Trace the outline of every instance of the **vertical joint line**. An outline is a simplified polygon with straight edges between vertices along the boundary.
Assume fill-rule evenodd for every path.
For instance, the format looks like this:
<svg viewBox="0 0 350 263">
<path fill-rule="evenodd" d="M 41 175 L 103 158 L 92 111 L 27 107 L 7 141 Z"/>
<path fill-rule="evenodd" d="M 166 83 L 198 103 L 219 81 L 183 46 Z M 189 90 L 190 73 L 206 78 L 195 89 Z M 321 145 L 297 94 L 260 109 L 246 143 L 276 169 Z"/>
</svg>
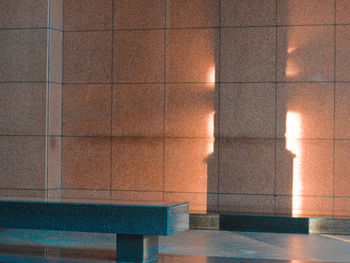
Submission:
<svg viewBox="0 0 350 263">
<path fill-rule="evenodd" d="M 276 193 L 277 173 L 277 85 L 278 77 L 277 79 L 278 63 L 277 65 L 278 58 L 278 54 L 277 50 L 278 44 L 278 10 L 278 5 L 277 0 L 275 2 L 275 86 L 274 88 L 275 92 L 275 96 L 274 100 L 275 104 L 274 111 L 275 109 L 274 136 L 274 186 L 274 213 L 276 213 Z"/>
<path fill-rule="evenodd" d="M 221 139 L 220 134 L 220 125 L 221 105 L 221 35 L 222 25 L 221 11 L 222 5 L 221 0 L 219 2 L 219 35 L 218 62 L 218 72 L 217 76 L 218 80 L 219 81 L 214 84 L 218 83 L 218 102 L 217 123 L 217 129 L 218 129 L 217 133 L 218 137 L 218 141 L 216 142 L 217 146 L 217 203 L 216 210 L 219 211 L 220 201 L 220 143 Z M 215 136 L 215 131 L 214 134 L 214 148 L 216 139 Z"/>
<path fill-rule="evenodd" d="M 109 196 L 111 200 L 112 198 L 112 187 L 113 169 L 112 171 L 113 165 L 113 85 L 114 57 L 114 0 L 112 2 L 112 40 L 111 69 L 111 97 L 110 101 L 111 105 L 110 114 L 111 121 L 110 122 L 110 136 L 111 134 L 110 141 L 110 177 Z"/>
<path fill-rule="evenodd" d="M 335 154 L 336 146 L 335 148 L 336 130 L 336 0 L 334 0 L 334 77 L 333 98 L 334 96 L 333 105 L 334 109 L 333 110 L 333 156 L 333 178 L 332 191 L 333 189 L 332 196 L 333 194 L 332 203 L 332 214 L 334 218 L 335 213 L 334 209 L 335 201 Z"/>
<path fill-rule="evenodd" d="M 167 0 L 163 0 L 165 1 L 164 12 L 165 16 L 164 17 L 164 51 L 163 49 L 164 55 L 164 65 L 163 70 L 164 68 L 164 72 L 163 79 L 164 77 L 163 88 L 163 142 L 163 173 L 162 171 L 163 179 L 162 196 L 163 202 L 165 199 L 165 149 L 166 137 L 165 139 L 166 131 L 165 133 L 166 125 L 166 55 L 167 35 Z"/>
</svg>

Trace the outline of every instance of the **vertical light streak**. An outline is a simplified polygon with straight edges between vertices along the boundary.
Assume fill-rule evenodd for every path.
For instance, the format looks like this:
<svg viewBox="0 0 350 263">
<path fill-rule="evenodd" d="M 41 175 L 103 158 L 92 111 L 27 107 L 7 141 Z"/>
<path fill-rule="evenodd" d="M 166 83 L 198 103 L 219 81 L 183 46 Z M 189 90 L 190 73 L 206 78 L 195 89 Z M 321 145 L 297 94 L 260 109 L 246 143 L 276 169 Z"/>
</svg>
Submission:
<svg viewBox="0 0 350 263">
<path fill-rule="evenodd" d="M 299 114 L 294 112 L 287 112 L 286 119 L 286 149 L 293 153 L 295 156 L 293 160 L 293 171 L 292 206 L 292 216 L 298 216 L 302 211 L 302 200 L 301 196 L 303 188 L 302 181 L 302 151 L 300 142 L 297 139 L 301 137 L 302 127 L 301 119 Z"/>
</svg>

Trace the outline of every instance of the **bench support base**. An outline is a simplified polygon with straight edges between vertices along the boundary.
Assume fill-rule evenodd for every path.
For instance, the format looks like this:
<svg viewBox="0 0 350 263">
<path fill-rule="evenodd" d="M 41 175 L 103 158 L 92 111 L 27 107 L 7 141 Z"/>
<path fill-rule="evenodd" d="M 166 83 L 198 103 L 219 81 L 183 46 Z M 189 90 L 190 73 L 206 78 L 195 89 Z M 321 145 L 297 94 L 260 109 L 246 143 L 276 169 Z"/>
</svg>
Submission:
<svg viewBox="0 0 350 263">
<path fill-rule="evenodd" d="M 157 260 L 158 256 L 158 236 L 136 235 L 117 234 L 116 241 L 117 239 L 117 262 L 152 262 Z"/>
</svg>

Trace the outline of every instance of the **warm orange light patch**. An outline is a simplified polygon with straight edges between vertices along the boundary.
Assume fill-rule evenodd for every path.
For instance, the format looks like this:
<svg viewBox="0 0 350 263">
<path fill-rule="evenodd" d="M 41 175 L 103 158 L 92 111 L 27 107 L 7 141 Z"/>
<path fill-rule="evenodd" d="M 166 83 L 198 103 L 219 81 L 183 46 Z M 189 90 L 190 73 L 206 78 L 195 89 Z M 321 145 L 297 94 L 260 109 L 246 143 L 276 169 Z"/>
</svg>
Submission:
<svg viewBox="0 0 350 263">
<path fill-rule="evenodd" d="M 216 65 L 212 66 L 209 68 L 208 75 L 208 82 L 211 83 L 215 83 L 215 66 Z"/>
<path fill-rule="evenodd" d="M 295 47 L 288 47 L 287 52 L 289 54 L 293 53 L 297 48 Z"/>
<path fill-rule="evenodd" d="M 301 137 L 302 133 L 302 124 L 300 114 L 293 112 L 287 112 L 286 119 L 286 148 L 295 155 L 293 162 L 293 181 L 292 196 L 293 194 L 292 201 L 292 215 L 297 216 L 301 214 L 302 208 L 302 200 L 301 196 L 303 188 L 302 181 L 302 150 L 300 142 L 296 139 Z"/>
<path fill-rule="evenodd" d="M 291 77 L 293 77 L 299 74 L 300 72 L 300 71 L 297 65 L 293 60 L 289 59 L 288 59 L 286 64 L 286 68 L 285 72 L 286 76 Z"/>
<path fill-rule="evenodd" d="M 208 135 L 209 139 L 207 151 L 208 156 L 212 154 L 214 151 L 214 139 L 215 141 L 214 134 L 214 121 L 215 111 L 212 111 L 208 116 Z"/>
</svg>

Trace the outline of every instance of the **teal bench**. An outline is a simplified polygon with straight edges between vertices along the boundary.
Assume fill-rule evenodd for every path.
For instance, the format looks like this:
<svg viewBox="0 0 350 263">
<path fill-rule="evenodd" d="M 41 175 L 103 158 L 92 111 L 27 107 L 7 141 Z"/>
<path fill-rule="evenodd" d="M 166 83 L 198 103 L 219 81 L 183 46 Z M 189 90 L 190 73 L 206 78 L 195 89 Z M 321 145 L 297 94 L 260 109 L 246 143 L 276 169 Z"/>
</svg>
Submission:
<svg viewBox="0 0 350 263">
<path fill-rule="evenodd" d="M 158 259 L 158 236 L 168 236 L 180 232 L 185 231 L 189 229 L 189 203 L 163 202 L 144 202 L 132 201 L 98 200 L 57 199 L 25 198 L 8 198 L 0 197 L 0 228 L 8 228 L 31 229 L 85 232 L 108 233 L 115 233 L 117 242 L 116 246 L 117 258 L 117 262 L 151 262 Z"/>
</svg>

